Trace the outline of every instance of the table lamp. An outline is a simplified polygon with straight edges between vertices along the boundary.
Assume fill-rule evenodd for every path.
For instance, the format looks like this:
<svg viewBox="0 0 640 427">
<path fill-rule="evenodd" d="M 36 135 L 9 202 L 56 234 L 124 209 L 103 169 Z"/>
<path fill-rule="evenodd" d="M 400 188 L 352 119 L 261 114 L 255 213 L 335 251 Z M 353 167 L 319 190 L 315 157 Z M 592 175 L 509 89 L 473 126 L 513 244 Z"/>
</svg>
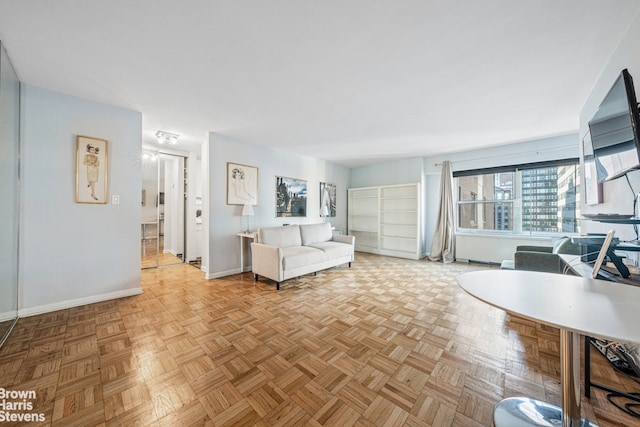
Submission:
<svg viewBox="0 0 640 427">
<path fill-rule="evenodd" d="M 247 227 L 245 231 L 246 233 L 250 232 L 250 216 L 254 216 L 254 212 L 253 207 L 251 204 L 244 204 L 242 212 L 242 216 L 245 217 L 246 215 L 247 219 Z"/>
</svg>

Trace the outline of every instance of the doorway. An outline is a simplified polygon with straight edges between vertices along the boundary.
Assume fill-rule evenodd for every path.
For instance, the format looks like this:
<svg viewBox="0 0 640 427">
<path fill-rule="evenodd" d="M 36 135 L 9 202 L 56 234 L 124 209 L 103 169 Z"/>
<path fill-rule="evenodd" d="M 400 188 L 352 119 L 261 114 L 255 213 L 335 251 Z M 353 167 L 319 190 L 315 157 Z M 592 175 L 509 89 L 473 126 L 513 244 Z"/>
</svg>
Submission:
<svg viewBox="0 0 640 427">
<path fill-rule="evenodd" d="M 144 151 L 142 161 L 142 189 L 141 202 L 142 206 L 141 227 L 141 268 L 145 269 L 185 263 L 186 258 L 186 224 L 185 220 L 187 197 L 187 158 L 179 155 Z"/>
</svg>

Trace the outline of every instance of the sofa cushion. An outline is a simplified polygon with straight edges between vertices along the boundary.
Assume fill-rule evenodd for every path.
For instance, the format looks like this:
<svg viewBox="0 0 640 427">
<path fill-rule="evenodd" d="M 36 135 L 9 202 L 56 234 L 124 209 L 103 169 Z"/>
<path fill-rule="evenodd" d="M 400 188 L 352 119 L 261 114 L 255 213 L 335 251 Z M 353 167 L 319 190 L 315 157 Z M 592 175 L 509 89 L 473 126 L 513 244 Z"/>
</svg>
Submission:
<svg viewBox="0 0 640 427">
<path fill-rule="evenodd" d="M 320 242 L 325 242 L 332 239 L 331 223 L 319 223 L 317 224 L 308 224 L 300 225 L 300 230 L 302 245 L 308 245 Z"/>
<path fill-rule="evenodd" d="M 309 247 L 316 248 L 322 250 L 327 256 L 330 259 L 353 255 L 353 246 L 348 244 L 329 241 L 325 242 L 320 242 L 309 245 Z"/>
<path fill-rule="evenodd" d="M 298 225 L 288 225 L 290 226 L 260 228 L 258 231 L 258 241 L 261 243 L 277 246 L 282 248 L 301 245 L 300 229 Z"/>
<path fill-rule="evenodd" d="M 325 253 L 319 249 L 306 246 L 291 246 L 282 248 L 283 256 L 283 269 L 286 271 L 306 266 L 324 261 L 327 258 Z"/>
</svg>

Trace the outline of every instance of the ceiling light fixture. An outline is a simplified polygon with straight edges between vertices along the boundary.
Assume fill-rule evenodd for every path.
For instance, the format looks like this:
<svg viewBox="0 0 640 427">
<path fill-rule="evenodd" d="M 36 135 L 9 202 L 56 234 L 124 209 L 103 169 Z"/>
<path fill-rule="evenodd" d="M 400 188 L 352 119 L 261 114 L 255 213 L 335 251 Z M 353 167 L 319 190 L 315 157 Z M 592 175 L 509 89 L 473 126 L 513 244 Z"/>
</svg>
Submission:
<svg viewBox="0 0 640 427">
<path fill-rule="evenodd" d="M 175 145 L 177 142 L 178 137 L 179 139 L 179 135 L 160 130 L 158 131 L 157 131 L 155 135 L 159 144 L 169 143 L 171 145 Z"/>
<path fill-rule="evenodd" d="M 158 155 L 146 152 L 144 153 L 143 154 L 143 159 L 148 160 L 155 161 L 157 160 L 157 156 Z"/>
</svg>

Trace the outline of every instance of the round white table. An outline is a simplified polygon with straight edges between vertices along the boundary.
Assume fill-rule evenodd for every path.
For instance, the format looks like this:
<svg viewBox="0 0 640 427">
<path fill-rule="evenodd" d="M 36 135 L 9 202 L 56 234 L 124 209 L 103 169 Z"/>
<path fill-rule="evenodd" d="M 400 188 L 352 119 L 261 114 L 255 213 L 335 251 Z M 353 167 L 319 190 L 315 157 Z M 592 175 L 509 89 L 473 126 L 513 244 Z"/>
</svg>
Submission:
<svg viewBox="0 0 640 427">
<path fill-rule="evenodd" d="M 494 413 L 494 423 L 496 427 L 545 426 L 597 426 L 590 421 L 580 417 L 580 334 L 622 341 L 640 342 L 640 287 L 600 280 L 549 273 L 526 271 L 486 270 L 462 274 L 457 280 L 460 287 L 472 296 L 486 303 L 521 317 L 560 328 L 560 352 L 562 395 L 562 408 L 529 398 L 519 397 L 505 399 L 496 406 Z"/>
</svg>

